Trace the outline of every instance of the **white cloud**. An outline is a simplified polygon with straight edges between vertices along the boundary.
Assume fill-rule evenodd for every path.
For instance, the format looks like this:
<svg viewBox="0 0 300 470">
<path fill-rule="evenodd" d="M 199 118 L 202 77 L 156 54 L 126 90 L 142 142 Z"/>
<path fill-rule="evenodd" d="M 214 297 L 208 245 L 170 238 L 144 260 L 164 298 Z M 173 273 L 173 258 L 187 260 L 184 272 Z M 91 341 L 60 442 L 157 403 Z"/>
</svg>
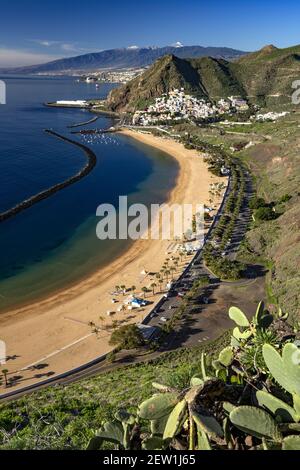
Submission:
<svg viewBox="0 0 300 470">
<path fill-rule="evenodd" d="M 56 41 L 40 40 L 35 40 L 37 41 L 33 41 L 42 46 L 49 47 L 50 47 L 57 44 L 57 42 Z"/>
<path fill-rule="evenodd" d="M 70 42 L 59 41 L 43 39 L 35 39 L 30 41 L 33 42 L 41 46 L 48 48 L 53 48 L 56 50 L 60 50 L 64 52 L 77 53 L 81 53 L 89 52 L 92 50 L 97 50 L 97 48 L 85 48 L 79 47 L 78 43 Z"/>
<path fill-rule="evenodd" d="M 21 66 L 34 65 L 44 63 L 57 59 L 58 57 L 53 55 L 33 53 L 15 49 L 10 49 L 0 46 L 0 67 L 16 67 Z"/>
<path fill-rule="evenodd" d="M 65 43 L 60 45 L 61 49 L 68 52 L 71 51 L 82 51 L 82 49 L 77 47 L 73 44 L 72 44 Z"/>
<path fill-rule="evenodd" d="M 140 48 L 136 45 L 132 45 L 128 47 L 127 48 L 127 49 L 131 50 L 135 50 Z"/>
</svg>

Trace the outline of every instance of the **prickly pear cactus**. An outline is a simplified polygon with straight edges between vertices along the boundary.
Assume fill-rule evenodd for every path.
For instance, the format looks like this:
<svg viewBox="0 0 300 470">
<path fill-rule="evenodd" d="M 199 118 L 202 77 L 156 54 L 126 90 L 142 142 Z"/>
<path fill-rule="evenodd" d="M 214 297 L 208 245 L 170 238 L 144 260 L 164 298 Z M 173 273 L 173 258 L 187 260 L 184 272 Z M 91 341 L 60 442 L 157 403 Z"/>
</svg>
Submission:
<svg viewBox="0 0 300 470">
<path fill-rule="evenodd" d="M 223 430 L 221 426 L 218 422 L 215 417 L 207 413 L 208 414 L 203 414 L 194 410 L 193 409 L 191 413 L 193 419 L 197 426 L 201 431 L 203 433 L 204 433 L 209 436 L 214 438 L 216 437 L 223 438 L 224 434 Z"/>
<path fill-rule="evenodd" d="M 237 327 L 233 330 L 232 334 L 234 338 L 238 341 L 245 340 L 249 339 L 252 335 L 253 334 L 251 330 L 246 330 L 243 332 L 242 333 L 238 327 Z"/>
<path fill-rule="evenodd" d="M 229 346 L 225 348 L 220 352 L 218 360 L 223 366 L 227 367 L 232 363 L 233 359 L 233 351 L 232 347 Z"/>
<path fill-rule="evenodd" d="M 288 436 L 283 439 L 282 450 L 300 450 L 300 436 L 298 435 L 290 435 L 292 436 Z"/>
<path fill-rule="evenodd" d="M 263 316 L 264 312 L 264 303 L 262 300 L 258 305 L 254 318 L 254 323 L 258 326 L 259 326 Z"/>
<path fill-rule="evenodd" d="M 151 420 L 156 420 L 161 418 L 167 415 L 171 412 L 178 402 L 177 393 L 165 393 L 163 394 L 155 394 L 149 399 L 143 402 L 139 407 L 139 415 L 142 419 Z"/>
<path fill-rule="evenodd" d="M 164 439 L 172 438 L 176 436 L 176 435 L 180 430 L 183 424 L 187 417 L 187 403 L 185 399 L 184 399 L 178 403 L 170 414 L 164 431 L 163 438 Z"/>
<path fill-rule="evenodd" d="M 281 356 L 272 345 L 266 344 L 263 347 L 263 356 L 266 364 L 271 374 L 278 383 L 280 385 L 287 391 L 293 395 L 300 395 L 300 366 L 299 362 L 300 356 L 300 351 L 295 344 L 289 343 L 284 346 Z"/>
<path fill-rule="evenodd" d="M 278 420 L 278 421 L 287 423 L 292 422 L 296 422 L 300 420 L 300 416 L 297 416 L 296 410 L 283 401 L 272 395 L 272 394 L 262 390 L 256 391 L 256 396 L 259 406 L 267 408 Z"/>
<path fill-rule="evenodd" d="M 239 308 L 235 307 L 231 307 L 229 310 L 229 316 L 238 326 L 245 327 L 249 327 L 249 322 L 246 316 Z"/>
<path fill-rule="evenodd" d="M 270 414 L 263 410 L 252 406 L 239 406 L 234 409 L 230 414 L 230 421 L 239 429 L 245 432 L 261 439 L 264 438 L 271 439 L 275 441 L 281 441 L 282 436 L 277 425 L 275 421 Z"/>
</svg>

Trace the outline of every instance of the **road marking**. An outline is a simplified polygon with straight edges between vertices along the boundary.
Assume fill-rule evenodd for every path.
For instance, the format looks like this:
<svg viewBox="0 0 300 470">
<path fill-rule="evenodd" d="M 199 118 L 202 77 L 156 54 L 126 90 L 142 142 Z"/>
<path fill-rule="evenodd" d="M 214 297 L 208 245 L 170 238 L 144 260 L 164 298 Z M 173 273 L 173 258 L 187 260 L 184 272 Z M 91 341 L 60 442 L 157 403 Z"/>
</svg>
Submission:
<svg viewBox="0 0 300 470">
<path fill-rule="evenodd" d="M 24 371 L 40 363 L 45 360 L 50 358 L 71 347 L 77 344 L 94 335 L 95 334 L 91 333 L 87 335 L 86 335 L 71 343 L 45 356 L 39 360 L 35 362 L 20 369 L 22 371 Z"/>
</svg>

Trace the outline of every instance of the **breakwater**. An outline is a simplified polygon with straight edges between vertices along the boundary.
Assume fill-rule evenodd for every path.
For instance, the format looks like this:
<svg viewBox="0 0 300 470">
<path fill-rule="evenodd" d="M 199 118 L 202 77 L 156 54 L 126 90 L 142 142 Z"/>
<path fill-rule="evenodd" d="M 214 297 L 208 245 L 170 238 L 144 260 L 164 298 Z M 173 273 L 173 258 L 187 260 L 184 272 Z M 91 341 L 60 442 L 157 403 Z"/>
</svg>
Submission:
<svg viewBox="0 0 300 470">
<path fill-rule="evenodd" d="M 102 134 L 113 133 L 117 132 L 118 128 L 116 127 L 112 127 L 108 129 L 92 129 L 76 131 L 72 131 L 71 134 L 88 135 Z"/>
<path fill-rule="evenodd" d="M 83 126 L 96 122 L 99 118 L 99 116 L 97 116 L 85 122 L 80 123 L 67 126 L 69 127 L 67 128 L 75 128 Z"/>
<path fill-rule="evenodd" d="M 51 102 L 47 103 L 44 103 L 44 106 L 48 107 L 59 108 L 69 108 L 86 109 L 90 109 L 91 107 L 92 106 L 87 103 L 88 104 L 62 104 L 55 102 Z"/>
<path fill-rule="evenodd" d="M 51 187 L 41 192 L 21 202 L 7 211 L 0 213 L 0 223 L 6 220 L 31 207 L 35 204 L 49 197 L 67 187 L 75 183 L 80 180 L 86 176 L 92 171 L 95 166 L 97 162 L 97 158 L 94 152 L 84 145 L 80 143 L 70 139 L 51 130 L 45 130 L 46 133 L 51 135 L 63 141 L 67 142 L 80 148 L 83 150 L 87 157 L 87 162 L 85 166 L 76 174 L 72 176 L 66 180 Z"/>
</svg>

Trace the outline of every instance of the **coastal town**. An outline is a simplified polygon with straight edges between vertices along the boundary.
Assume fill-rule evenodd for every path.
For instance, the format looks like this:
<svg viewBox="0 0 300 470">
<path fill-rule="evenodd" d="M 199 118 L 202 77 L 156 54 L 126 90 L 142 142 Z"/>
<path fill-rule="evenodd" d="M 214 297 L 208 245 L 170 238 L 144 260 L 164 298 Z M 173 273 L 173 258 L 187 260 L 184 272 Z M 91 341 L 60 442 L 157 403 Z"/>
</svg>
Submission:
<svg viewBox="0 0 300 470">
<path fill-rule="evenodd" d="M 117 70 L 111 69 L 93 72 L 88 75 L 85 74 L 81 75 L 79 80 L 88 83 L 97 83 L 95 84 L 104 83 L 116 83 L 125 84 L 137 77 L 141 75 L 146 69 L 146 67 L 141 68 L 128 68 Z"/>
<path fill-rule="evenodd" d="M 250 108 L 247 101 L 239 97 L 231 96 L 225 99 L 223 98 L 219 100 L 214 104 L 204 99 L 196 97 L 185 92 L 184 88 L 176 89 L 164 94 L 160 97 L 155 99 L 154 103 L 150 105 L 144 110 L 136 112 L 133 117 L 133 124 L 136 125 L 146 126 L 161 123 L 159 122 L 178 121 L 189 119 L 200 120 L 227 114 L 246 111 Z"/>
</svg>

